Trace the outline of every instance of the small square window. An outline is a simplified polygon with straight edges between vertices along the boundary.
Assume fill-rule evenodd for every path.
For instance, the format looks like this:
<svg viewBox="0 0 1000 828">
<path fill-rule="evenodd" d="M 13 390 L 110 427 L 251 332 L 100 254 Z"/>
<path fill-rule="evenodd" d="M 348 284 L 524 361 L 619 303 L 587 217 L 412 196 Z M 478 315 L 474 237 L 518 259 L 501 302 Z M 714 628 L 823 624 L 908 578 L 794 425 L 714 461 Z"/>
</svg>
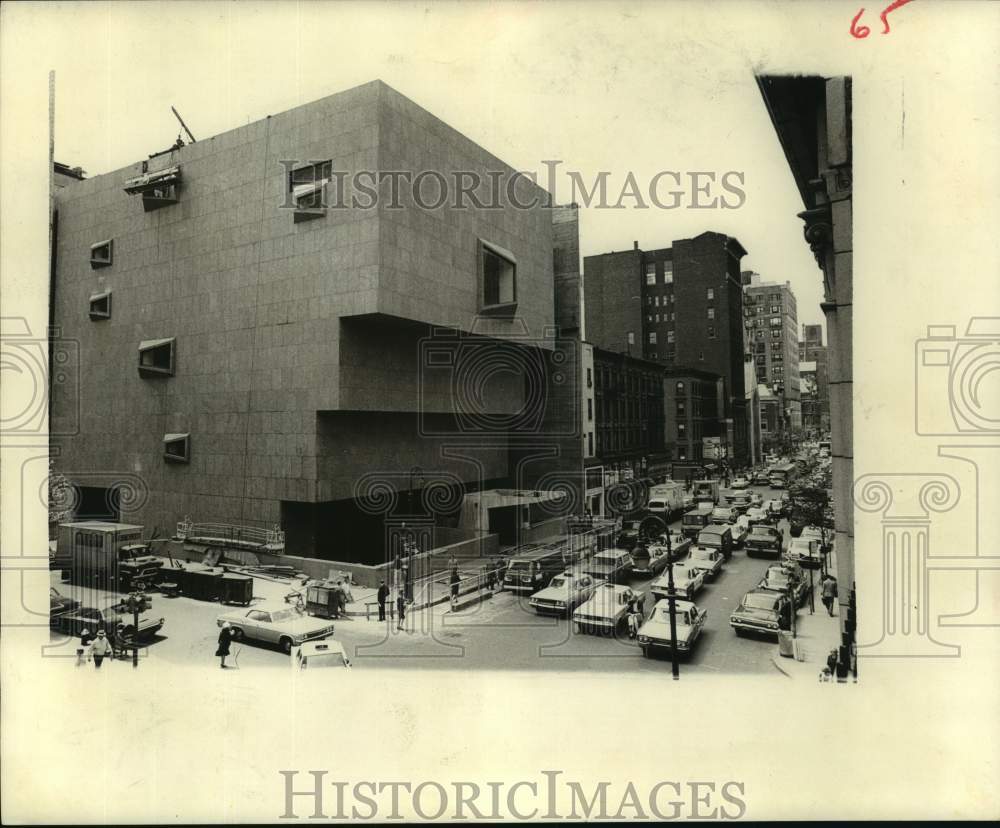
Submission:
<svg viewBox="0 0 1000 828">
<path fill-rule="evenodd" d="M 111 318 L 111 292 L 107 291 L 99 294 L 92 295 L 89 300 L 89 315 L 92 320 L 102 320 Z"/>
<path fill-rule="evenodd" d="M 715 310 L 712 306 L 707 309 L 707 318 L 711 320 L 715 320 Z"/>
<path fill-rule="evenodd" d="M 153 377 L 158 376 L 173 376 L 175 372 L 175 338 L 156 340 L 149 340 L 141 342 L 139 346 L 139 372 L 141 376 Z"/>
<path fill-rule="evenodd" d="M 635 337 L 634 332 L 629 331 L 627 335 L 627 341 L 630 346 L 635 346 Z"/>
<path fill-rule="evenodd" d="M 711 325 L 707 328 L 708 334 L 708 338 L 712 339 L 716 338 L 716 330 L 715 326 Z"/>
<path fill-rule="evenodd" d="M 665 261 L 663 265 L 664 269 L 664 283 L 669 285 L 673 283 L 673 266 L 672 261 Z"/>
<path fill-rule="evenodd" d="M 481 311 L 488 313 L 501 311 L 508 312 L 516 309 L 516 261 L 512 254 L 495 245 L 480 240 L 480 263 L 482 278 L 482 304 Z"/>
<path fill-rule="evenodd" d="M 176 433 L 172 434 L 165 434 L 163 438 L 163 457 L 167 462 L 178 463 L 189 463 L 190 459 L 190 437 L 189 433 Z"/>
<path fill-rule="evenodd" d="M 106 240 L 90 246 L 90 264 L 93 269 L 108 267 L 112 265 L 113 261 L 113 240 Z"/>
<path fill-rule="evenodd" d="M 657 336 L 656 332 L 650 332 L 648 335 L 648 343 L 652 345 L 657 344 Z"/>
<path fill-rule="evenodd" d="M 710 287 L 708 288 L 707 289 L 707 299 L 710 300 L 714 300 L 714 288 Z"/>
</svg>

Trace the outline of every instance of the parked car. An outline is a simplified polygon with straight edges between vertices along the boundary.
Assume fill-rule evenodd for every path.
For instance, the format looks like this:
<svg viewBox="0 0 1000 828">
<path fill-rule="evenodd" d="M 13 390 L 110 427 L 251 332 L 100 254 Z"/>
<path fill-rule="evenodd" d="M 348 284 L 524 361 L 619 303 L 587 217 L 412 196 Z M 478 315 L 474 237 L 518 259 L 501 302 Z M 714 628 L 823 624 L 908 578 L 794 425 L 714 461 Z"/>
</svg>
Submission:
<svg viewBox="0 0 1000 828">
<path fill-rule="evenodd" d="M 673 594 L 675 598 L 685 598 L 689 601 L 704 586 L 705 578 L 705 572 L 682 561 L 672 564 L 674 585 Z M 665 572 L 651 583 L 651 593 L 658 598 L 666 598 L 671 595 L 669 583 L 669 573 Z"/>
<path fill-rule="evenodd" d="M 627 586 L 608 583 L 600 583 L 588 599 L 578 606 L 572 617 L 576 631 L 580 633 L 614 633 L 626 616 L 629 600 L 635 593 Z"/>
<path fill-rule="evenodd" d="M 792 538 L 785 553 L 785 557 L 800 564 L 807 566 L 819 566 L 821 559 L 818 541 L 807 537 L 800 537 L 796 538 Z"/>
<path fill-rule="evenodd" d="M 294 668 L 303 670 L 308 668 L 312 670 L 330 668 L 338 669 L 352 667 L 351 663 L 347 656 L 341 643 L 333 639 L 326 639 L 318 641 L 309 641 L 302 644 L 296 651 L 292 663 Z"/>
<path fill-rule="evenodd" d="M 756 587 L 746 593 L 730 617 L 730 624 L 738 636 L 742 636 L 749 632 L 765 633 L 776 635 L 781 630 L 791 629 L 791 604 L 785 595 Z"/>
<path fill-rule="evenodd" d="M 793 572 L 779 565 L 768 567 L 763 578 L 758 585 L 760 589 L 769 590 L 786 594 L 791 594 L 795 607 L 802 606 L 808 596 L 809 588 L 807 582 L 801 578 L 796 576 Z"/>
<path fill-rule="evenodd" d="M 613 582 L 626 579 L 633 569 L 633 558 L 631 553 L 622 549 L 613 548 L 600 551 L 582 565 L 583 572 L 590 575 L 596 580 L 605 580 Z"/>
<path fill-rule="evenodd" d="M 744 489 L 749 488 L 750 482 L 745 476 L 740 476 L 733 479 L 731 483 L 731 489 Z"/>
<path fill-rule="evenodd" d="M 669 600 L 663 599 L 657 602 L 649 616 L 638 630 L 637 640 L 645 657 L 649 657 L 658 649 L 666 648 L 669 652 L 672 648 Z M 693 602 L 685 600 L 674 600 L 675 612 L 674 627 L 676 634 L 676 647 L 678 654 L 689 653 L 703 629 L 707 618 L 707 611 L 698 608 Z"/>
<path fill-rule="evenodd" d="M 722 506 L 713 508 L 709 522 L 712 524 L 733 524 L 739 515 L 737 509 L 729 506 Z"/>
<path fill-rule="evenodd" d="M 705 571 L 707 579 L 714 579 L 721 571 L 724 565 L 725 559 L 720 550 L 704 547 L 693 547 L 685 560 L 685 564 Z"/>
<path fill-rule="evenodd" d="M 114 607 L 103 609 L 79 606 L 60 615 L 57 626 L 60 631 L 71 636 L 79 636 L 86 627 L 92 635 L 102 627 L 113 646 L 118 646 L 135 641 L 148 641 L 158 633 L 166 621 L 162 618 L 155 619 L 140 613 L 137 636 L 132 613 L 126 612 L 120 604 Z"/>
<path fill-rule="evenodd" d="M 531 597 L 530 604 L 538 614 L 569 614 L 579 605 L 590 598 L 599 583 L 591 575 L 581 572 L 567 571 L 552 578 L 548 586 Z"/>
<path fill-rule="evenodd" d="M 745 542 L 745 547 L 748 555 L 752 556 L 760 554 L 765 554 L 776 558 L 780 557 L 783 546 L 783 536 L 780 530 L 772 526 L 758 524 L 753 526 Z"/>
<path fill-rule="evenodd" d="M 60 594 L 54 587 L 50 587 L 50 611 L 49 618 L 51 627 L 59 627 L 59 617 L 69 612 L 77 610 L 80 606 L 80 601 Z"/>
<path fill-rule="evenodd" d="M 698 534 L 697 545 L 703 548 L 717 549 L 727 560 L 731 555 L 734 547 L 731 525 L 716 524 L 705 528 Z"/>
<path fill-rule="evenodd" d="M 287 654 L 291 654 L 292 649 L 308 641 L 327 638 L 334 633 L 334 625 L 326 620 L 307 615 L 293 606 L 283 604 L 263 605 L 243 608 L 219 615 L 216 622 L 220 628 L 227 620 L 230 624 L 232 639 L 237 640 L 252 640 L 277 646 Z"/>
<path fill-rule="evenodd" d="M 817 544 L 821 544 L 823 540 L 822 531 L 821 529 L 815 526 L 805 526 L 799 536 L 804 539 L 815 540 Z M 828 537 L 832 533 L 828 532 Z"/>
</svg>

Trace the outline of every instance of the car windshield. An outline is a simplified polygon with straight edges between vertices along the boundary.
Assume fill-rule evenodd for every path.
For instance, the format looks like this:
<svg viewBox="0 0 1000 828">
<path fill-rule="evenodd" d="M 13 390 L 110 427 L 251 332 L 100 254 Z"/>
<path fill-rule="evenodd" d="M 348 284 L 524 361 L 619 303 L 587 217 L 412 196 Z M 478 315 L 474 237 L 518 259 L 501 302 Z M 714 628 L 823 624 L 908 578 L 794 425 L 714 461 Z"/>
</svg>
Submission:
<svg viewBox="0 0 1000 828">
<path fill-rule="evenodd" d="M 508 569 L 513 570 L 523 570 L 529 568 L 529 562 L 518 560 L 509 562 Z"/>
<path fill-rule="evenodd" d="M 293 609 L 289 608 L 274 611 L 270 613 L 272 623 L 276 623 L 294 620 L 299 617 L 298 613 Z"/>
<path fill-rule="evenodd" d="M 559 588 L 565 586 L 566 582 L 566 579 L 561 577 L 555 577 L 551 581 L 549 586 Z"/>
<path fill-rule="evenodd" d="M 666 504 L 664 501 L 649 501 L 649 509 L 660 509 L 665 508 Z"/>
<path fill-rule="evenodd" d="M 776 530 L 765 527 L 755 526 L 751 532 L 752 536 L 771 539 L 776 535 Z"/>
<path fill-rule="evenodd" d="M 751 593 L 744 596 L 743 605 L 746 608 L 751 609 L 774 610 L 776 605 L 776 601 L 773 597 L 756 593 Z"/>
<path fill-rule="evenodd" d="M 703 522 L 701 515 L 685 515 L 682 520 L 683 524 L 694 525 L 701 525 Z"/>
</svg>

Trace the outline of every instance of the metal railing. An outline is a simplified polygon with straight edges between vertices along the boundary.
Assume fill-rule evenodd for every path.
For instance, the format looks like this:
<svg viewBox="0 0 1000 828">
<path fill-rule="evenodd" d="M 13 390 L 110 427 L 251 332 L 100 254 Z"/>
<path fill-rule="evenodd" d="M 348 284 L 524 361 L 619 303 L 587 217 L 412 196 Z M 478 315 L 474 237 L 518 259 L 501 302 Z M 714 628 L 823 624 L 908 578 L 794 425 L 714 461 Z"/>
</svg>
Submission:
<svg viewBox="0 0 1000 828">
<path fill-rule="evenodd" d="M 238 545 L 254 548 L 265 548 L 269 551 L 277 553 L 284 552 L 285 534 L 278 526 L 266 529 L 255 527 L 213 523 L 196 523 L 186 518 L 177 524 L 176 535 L 179 539 L 194 542 L 200 542 Z"/>
</svg>

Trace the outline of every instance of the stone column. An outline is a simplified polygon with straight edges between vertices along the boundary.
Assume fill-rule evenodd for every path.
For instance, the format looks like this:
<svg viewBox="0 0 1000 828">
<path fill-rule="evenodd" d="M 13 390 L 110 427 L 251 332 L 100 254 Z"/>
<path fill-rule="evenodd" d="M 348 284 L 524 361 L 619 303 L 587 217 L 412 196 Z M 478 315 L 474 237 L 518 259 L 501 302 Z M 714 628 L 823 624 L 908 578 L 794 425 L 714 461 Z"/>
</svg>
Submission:
<svg viewBox="0 0 1000 828">
<path fill-rule="evenodd" d="M 935 641 L 930 628 L 930 606 L 928 593 L 930 544 L 930 512 L 946 512 L 958 503 L 959 487 L 953 477 L 940 474 L 886 474 L 862 475 L 854 485 L 854 502 L 859 509 L 869 512 L 882 512 L 882 536 L 881 635 L 874 643 L 858 645 L 858 657 L 912 658 L 925 657 L 956 657 L 959 653 L 959 647 Z"/>
<path fill-rule="evenodd" d="M 996 538 L 987 536 L 988 517 L 1000 501 L 1000 445 L 993 444 L 941 445 L 938 450 L 939 456 L 955 458 L 971 464 L 976 468 L 975 556 L 996 555 L 1000 552 Z M 1000 626 L 1000 572 L 995 568 L 986 569 L 985 560 L 983 569 L 975 573 L 976 583 L 975 604 L 969 612 L 941 616 L 942 626 Z"/>
</svg>

